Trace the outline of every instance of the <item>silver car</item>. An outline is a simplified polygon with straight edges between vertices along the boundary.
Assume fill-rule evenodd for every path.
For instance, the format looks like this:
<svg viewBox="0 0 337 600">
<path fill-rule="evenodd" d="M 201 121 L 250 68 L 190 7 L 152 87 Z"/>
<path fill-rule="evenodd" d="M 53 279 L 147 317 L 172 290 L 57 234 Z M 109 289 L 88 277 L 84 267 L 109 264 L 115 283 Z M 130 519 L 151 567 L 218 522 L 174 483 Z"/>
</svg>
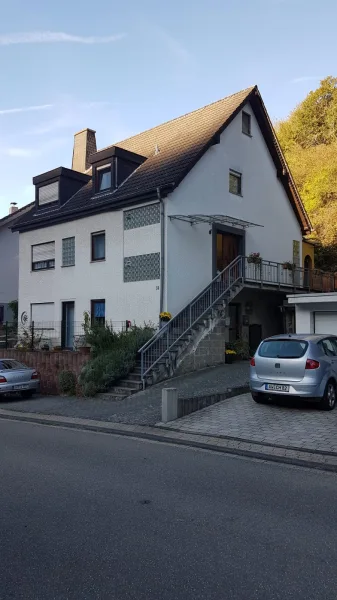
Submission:
<svg viewBox="0 0 337 600">
<path fill-rule="evenodd" d="M 14 393 L 20 393 L 23 398 L 30 398 L 33 394 L 35 392 L 39 391 L 40 386 L 40 382 L 38 373 L 35 369 L 27 367 L 27 366 L 13 359 L 2 358 L 4 359 L 0 359 L 0 396 L 5 394 Z"/>
<path fill-rule="evenodd" d="M 322 409 L 331 410 L 335 407 L 336 401 L 337 379 L 337 337 L 330 335 L 312 335 L 289 334 L 271 337 L 262 341 L 250 363 L 250 388 L 253 399 L 258 403 L 263 403 L 276 396 L 293 397 L 319 403 Z"/>
</svg>

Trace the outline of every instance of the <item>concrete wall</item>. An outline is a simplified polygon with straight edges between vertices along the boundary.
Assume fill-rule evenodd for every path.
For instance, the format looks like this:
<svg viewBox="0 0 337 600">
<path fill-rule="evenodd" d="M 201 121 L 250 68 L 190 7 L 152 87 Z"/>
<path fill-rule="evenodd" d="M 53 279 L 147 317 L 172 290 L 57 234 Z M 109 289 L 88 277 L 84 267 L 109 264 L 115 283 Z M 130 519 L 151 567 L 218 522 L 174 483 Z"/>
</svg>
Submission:
<svg viewBox="0 0 337 600">
<path fill-rule="evenodd" d="M 90 311 L 91 299 L 105 299 L 106 307 L 106 318 L 113 321 L 131 320 L 141 325 L 146 321 L 158 322 L 160 297 L 159 280 L 144 281 L 124 283 L 124 257 L 140 255 L 160 251 L 160 224 L 146 226 L 124 231 L 123 218 L 123 210 L 96 215 L 91 217 L 20 234 L 20 275 L 19 298 L 19 317 L 24 310 L 30 316 L 31 304 L 54 302 L 54 321 L 62 321 L 62 301 L 75 301 L 75 321 L 83 321 L 83 311 Z M 31 267 L 31 245 L 55 240 L 55 269 L 32 272 Z M 97 262 L 91 262 L 91 232 L 106 231 L 106 260 Z M 75 235 L 75 266 L 62 267 L 62 239 Z"/>
<path fill-rule="evenodd" d="M 169 196 L 166 203 L 168 216 L 178 214 L 218 214 L 227 215 L 262 225 L 264 227 L 251 227 L 246 230 L 246 254 L 259 251 L 264 259 L 280 262 L 292 261 L 293 253 L 293 240 L 302 241 L 302 235 L 300 226 L 283 187 L 277 177 L 276 169 L 254 116 L 249 106 L 245 106 L 244 110 L 251 113 L 252 125 L 252 137 L 242 134 L 241 112 L 231 123 L 221 136 L 220 144 L 212 146 L 187 176 L 173 194 Z M 192 225 L 175 220 L 167 220 L 167 268 L 168 286 L 166 294 L 166 308 L 174 314 L 179 310 L 212 280 L 212 237 L 209 233 L 210 227 L 206 225 Z M 230 168 L 242 173 L 242 197 L 229 193 L 229 172 Z"/>
<path fill-rule="evenodd" d="M 210 323 L 209 328 L 201 332 L 199 336 L 195 339 L 193 347 L 189 349 L 188 354 L 184 355 L 183 359 L 178 362 L 178 367 L 174 374 L 177 375 L 194 371 L 208 367 L 218 365 L 225 362 L 226 329 L 225 320 L 220 318 Z"/>
<path fill-rule="evenodd" d="M 9 320 L 9 321 L 13 320 L 13 316 L 12 312 L 7 306 L 8 302 L 18 299 L 19 258 L 19 234 L 10 232 L 12 231 L 6 226 L 0 227 L 0 302 L 0 306 L 4 306 L 4 321 Z"/>
<path fill-rule="evenodd" d="M 252 325 L 261 325 L 262 329 L 262 339 L 274 335 L 283 333 L 283 316 L 281 308 L 286 297 L 285 293 L 273 292 L 262 290 L 245 288 L 232 302 L 239 304 L 239 336 L 245 341 L 249 342 L 249 327 Z M 249 321 L 248 325 L 243 325 L 243 315 L 247 315 Z M 251 305 L 251 312 L 247 311 L 247 305 Z"/>
</svg>

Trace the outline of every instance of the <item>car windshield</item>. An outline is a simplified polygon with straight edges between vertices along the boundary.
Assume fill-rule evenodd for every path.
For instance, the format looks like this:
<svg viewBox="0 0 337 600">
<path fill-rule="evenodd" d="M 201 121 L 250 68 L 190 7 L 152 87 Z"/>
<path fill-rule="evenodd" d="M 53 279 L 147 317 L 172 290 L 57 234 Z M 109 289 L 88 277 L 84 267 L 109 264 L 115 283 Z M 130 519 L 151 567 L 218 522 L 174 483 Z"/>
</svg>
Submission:
<svg viewBox="0 0 337 600">
<path fill-rule="evenodd" d="M 0 361 L 0 370 L 5 370 L 12 369 L 16 370 L 17 369 L 26 369 L 27 367 L 21 363 L 15 360 L 6 360 L 4 359 Z"/>
<path fill-rule="evenodd" d="M 259 356 L 269 358 L 289 358 L 287 359 L 295 358 L 293 359 L 302 357 L 305 353 L 308 346 L 308 342 L 301 340 L 284 340 L 267 340 L 263 342 L 258 352 Z"/>
</svg>

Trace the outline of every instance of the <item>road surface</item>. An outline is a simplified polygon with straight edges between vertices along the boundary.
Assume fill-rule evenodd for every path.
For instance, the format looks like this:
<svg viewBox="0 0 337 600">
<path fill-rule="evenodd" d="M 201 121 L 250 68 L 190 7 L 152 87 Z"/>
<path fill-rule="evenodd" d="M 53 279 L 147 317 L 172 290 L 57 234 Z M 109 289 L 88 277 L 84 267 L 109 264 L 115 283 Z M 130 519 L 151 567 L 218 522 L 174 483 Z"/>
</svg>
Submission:
<svg viewBox="0 0 337 600">
<path fill-rule="evenodd" d="M 337 475 L 333 474 L 234 457 L 199 450 L 84 431 L 65 429 L 28 423 L 0 420 L 1 463 L 0 510 L 1 551 L 0 572 L 0 599 L 47 600 L 306 600 L 336 600 L 337 583 Z"/>
</svg>

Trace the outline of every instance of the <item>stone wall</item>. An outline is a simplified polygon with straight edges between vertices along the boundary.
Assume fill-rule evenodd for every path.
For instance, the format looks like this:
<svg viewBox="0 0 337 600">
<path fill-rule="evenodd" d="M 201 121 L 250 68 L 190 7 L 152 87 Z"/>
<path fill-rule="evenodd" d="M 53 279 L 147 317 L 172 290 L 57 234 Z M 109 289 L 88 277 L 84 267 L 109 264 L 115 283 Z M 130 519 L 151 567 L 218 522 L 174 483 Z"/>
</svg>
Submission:
<svg viewBox="0 0 337 600">
<path fill-rule="evenodd" d="M 91 356 L 75 352 L 62 352 L 30 351 L 10 350 L 0 349 L 0 358 L 13 358 L 23 363 L 28 366 L 36 369 L 40 373 L 41 387 L 42 394 L 58 394 L 58 376 L 60 372 L 65 370 L 72 371 L 77 377 L 83 366 Z"/>
<path fill-rule="evenodd" d="M 200 332 L 193 342 L 193 346 L 183 355 L 181 361 L 178 361 L 178 365 L 174 374 L 178 375 L 198 370 L 204 368 L 221 364 L 225 362 L 225 339 L 226 327 L 224 319 L 217 318 L 210 321 L 209 326 Z"/>
</svg>

